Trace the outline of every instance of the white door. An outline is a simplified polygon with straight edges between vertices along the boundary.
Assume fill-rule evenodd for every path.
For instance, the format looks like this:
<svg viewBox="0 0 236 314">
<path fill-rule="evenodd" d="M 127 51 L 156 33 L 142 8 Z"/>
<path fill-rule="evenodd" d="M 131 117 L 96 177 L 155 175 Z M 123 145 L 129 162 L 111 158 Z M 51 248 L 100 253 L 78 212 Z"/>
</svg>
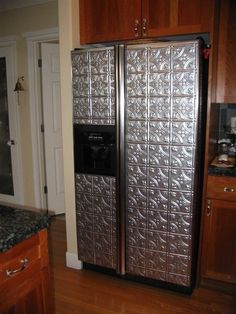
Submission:
<svg viewBox="0 0 236 314">
<path fill-rule="evenodd" d="M 14 61 L 15 60 L 14 56 L 15 48 L 14 46 L 0 47 L 0 201 L 19 204 L 23 204 L 22 177 L 21 152 L 20 141 L 20 134 L 18 116 L 18 105 L 17 100 L 20 101 L 20 95 L 15 93 L 14 90 L 16 81 Z"/>
<path fill-rule="evenodd" d="M 62 140 L 61 106 L 60 93 L 60 78 L 59 55 L 59 44 L 44 43 L 41 45 L 42 61 L 42 80 L 43 102 L 44 133 L 45 152 L 46 174 L 46 182 L 48 193 L 47 195 L 48 199 L 48 209 L 56 214 L 60 214 L 65 212 L 64 197 L 64 186 Z"/>
</svg>

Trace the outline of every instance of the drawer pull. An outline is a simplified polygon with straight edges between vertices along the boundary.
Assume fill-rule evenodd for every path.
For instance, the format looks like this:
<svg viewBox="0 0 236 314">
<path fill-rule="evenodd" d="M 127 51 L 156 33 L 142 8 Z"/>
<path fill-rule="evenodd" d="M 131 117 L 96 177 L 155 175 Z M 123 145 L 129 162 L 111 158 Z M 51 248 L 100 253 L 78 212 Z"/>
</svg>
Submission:
<svg viewBox="0 0 236 314">
<path fill-rule="evenodd" d="M 224 187 L 224 192 L 235 192 L 235 189 L 233 188 Z"/>
<path fill-rule="evenodd" d="M 12 270 L 6 270 L 6 275 L 9 277 L 11 277 L 15 275 L 16 273 L 21 272 L 25 269 L 26 265 L 29 263 L 29 259 L 27 258 L 23 258 L 25 259 L 20 260 L 21 265 L 18 269 Z"/>
</svg>

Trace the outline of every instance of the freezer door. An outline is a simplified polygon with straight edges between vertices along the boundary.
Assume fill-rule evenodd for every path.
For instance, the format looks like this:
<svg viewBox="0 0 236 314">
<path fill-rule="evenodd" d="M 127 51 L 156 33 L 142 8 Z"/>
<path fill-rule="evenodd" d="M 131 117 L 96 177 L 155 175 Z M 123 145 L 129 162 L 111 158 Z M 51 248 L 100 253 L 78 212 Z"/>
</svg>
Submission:
<svg viewBox="0 0 236 314">
<path fill-rule="evenodd" d="M 84 262 L 89 264 L 93 264 L 111 269 L 116 269 L 117 263 L 117 255 L 116 250 L 117 246 L 116 201 L 116 181 L 114 168 L 115 159 L 114 155 L 115 145 L 115 141 L 113 137 L 115 136 L 115 73 L 114 48 L 105 47 L 100 49 L 77 50 L 72 53 L 72 63 L 73 105 L 73 116 L 75 133 L 74 138 L 75 160 L 75 166 L 76 170 L 75 179 L 76 209 L 77 231 L 78 255 L 79 259 Z"/>
<path fill-rule="evenodd" d="M 196 188 L 196 158 L 198 150 L 198 142 L 200 85 L 199 44 L 197 40 L 192 42 L 160 43 L 144 45 L 131 45 L 126 48 L 125 66 L 126 91 L 125 100 L 125 144 L 126 150 L 124 158 L 127 162 L 125 166 L 126 184 L 126 273 L 184 286 L 190 286 L 192 282 L 193 224 L 193 217 L 196 210 L 197 193 Z"/>
</svg>

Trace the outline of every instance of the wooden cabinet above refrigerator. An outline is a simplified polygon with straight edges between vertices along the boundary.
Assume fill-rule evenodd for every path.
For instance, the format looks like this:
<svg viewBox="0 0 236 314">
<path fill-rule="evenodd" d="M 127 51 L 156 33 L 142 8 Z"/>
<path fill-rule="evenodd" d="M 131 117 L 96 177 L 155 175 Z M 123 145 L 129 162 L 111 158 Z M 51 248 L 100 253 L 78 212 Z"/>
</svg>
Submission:
<svg viewBox="0 0 236 314">
<path fill-rule="evenodd" d="M 160 36 L 209 32 L 212 30 L 215 5 L 215 0 L 148 0 L 79 0 L 80 10 L 80 40 L 81 44 L 98 43 L 103 42 L 149 38 Z"/>
</svg>

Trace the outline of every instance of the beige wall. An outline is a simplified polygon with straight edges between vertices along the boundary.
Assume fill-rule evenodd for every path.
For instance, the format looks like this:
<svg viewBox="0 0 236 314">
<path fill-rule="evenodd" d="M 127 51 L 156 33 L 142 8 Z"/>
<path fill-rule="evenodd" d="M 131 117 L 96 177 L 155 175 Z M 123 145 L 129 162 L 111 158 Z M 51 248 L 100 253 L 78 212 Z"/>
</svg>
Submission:
<svg viewBox="0 0 236 314">
<path fill-rule="evenodd" d="M 16 9 L 3 12 L 0 12 L 0 37 L 16 36 L 17 42 L 17 72 L 19 76 L 25 75 L 24 85 L 25 91 L 20 94 L 20 106 L 19 108 L 22 145 L 22 151 L 23 171 L 24 197 L 25 205 L 30 206 L 34 206 L 34 194 L 32 170 L 33 169 L 32 160 L 32 150 L 31 143 L 30 122 L 29 98 L 28 89 L 28 78 L 27 55 L 26 39 L 22 36 L 25 32 L 31 32 L 58 27 L 58 4 L 56 0 L 45 4 Z"/>
<path fill-rule="evenodd" d="M 32 167 L 32 154 L 30 126 L 29 96 L 27 91 L 28 85 L 27 51 L 26 42 L 22 34 L 26 32 L 31 32 L 59 26 L 60 57 L 61 71 L 61 94 L 62 116 L 63 153 L 64 161 L 65 199 L 67 236 L 67 251 L 73 254 L 77 254 L 77 242 L 76 231 L 75 208 L 74 181 L 73 152 L 72 111 L 72 95 L 71 74 L 70 51 L 79 46 L 79 16 L 78 0 L 58 0 L 58 1 L 32 7 L 17 9 L 0 13 L 0 37 L 7 36 L 17 36 L 17 54 L 18 74 L 26 76 L 24 84 L 25 92 L 21 93 L 20 118 L 23 144 L 22 151 L 24 177 L 25 203 L 29 206 L 34 206 Z"/>
<path fill-rule="evenodd" d="M 64 170 L 65 192 L 66 223 L 67 241 L 67 252 L 73 254 L 77 254 L 76 220 L 75 207 L 74 177 L 73 154 L 73 141 L 72 108 L 72 95 L 71 62 L 71 50 L 79 46 L 79 17 L 78 0 L 58 0 L 59 10 L 59 31 L 60 53 L 61 81 L 61 93 L 62 115 L 62 125 L 63 147 Z"/>
</svg>

